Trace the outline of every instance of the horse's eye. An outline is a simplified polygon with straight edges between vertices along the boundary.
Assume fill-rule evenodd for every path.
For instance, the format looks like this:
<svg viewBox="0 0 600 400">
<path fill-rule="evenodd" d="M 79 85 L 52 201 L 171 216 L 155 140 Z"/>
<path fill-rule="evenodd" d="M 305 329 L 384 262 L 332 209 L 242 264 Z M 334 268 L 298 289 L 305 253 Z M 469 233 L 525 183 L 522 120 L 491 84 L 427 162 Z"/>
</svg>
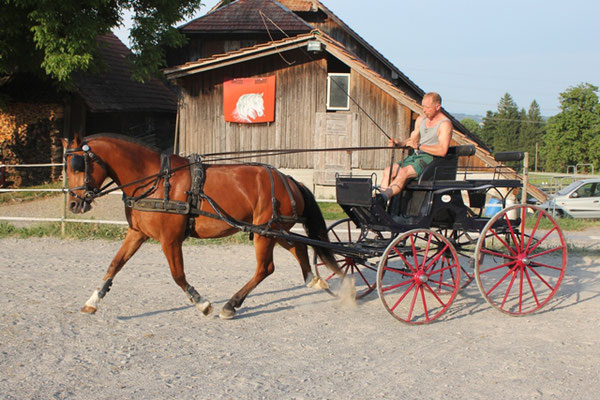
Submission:
<svg viewBox="0 0 600 400">
<path fill-rule="evenodd" d="M 84 172 L 85 168 L 85 166 L 84 157 L 80 155 L 73 155 L 70 162 L 72 170 L 75 172 Z"/>
</svg>

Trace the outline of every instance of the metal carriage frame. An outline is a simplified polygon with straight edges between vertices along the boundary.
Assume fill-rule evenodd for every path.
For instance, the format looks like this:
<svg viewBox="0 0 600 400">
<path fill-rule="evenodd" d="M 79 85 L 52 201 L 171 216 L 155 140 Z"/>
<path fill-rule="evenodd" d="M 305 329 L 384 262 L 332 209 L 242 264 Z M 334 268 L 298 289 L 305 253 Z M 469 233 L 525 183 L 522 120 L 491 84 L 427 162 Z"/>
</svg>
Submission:
<svg viewBox="0 0 600 400">
<path fill-rule="evenodd" d="M 446 157 L 436 159 L 428 166 L 419 179 L 408 183 L 405 189 L 386 205 L 373 196 L 375 176 L 336 176 L 337 202 L 349 217 L 332 224 L 328 230 L 332 243 L 329 247 L 338 255 L 338 265 L 356 282 L 356 298 L 365 297 L 376 289 L 385 309 L 399 321 L 410 324 L 424 324 L 434 321 L 449 309 L 459 290 L 476 280 L 480 291 L 486 301 L 500 311 L 513 316 L 522 316 L 538 311 L 554 297 L 563 278 L 567 262 L 567 247 L 562 233 L 555 220 L 542 209 L 526 204 L 508 206 L 509 198 L 524 188 L 513 170 L 514 177 L 507 177 L 509 169 L 505 166 L 490 168 L 458 168 L 458 159 L 475 154 L 474 146 L 452 146 Z M 333 294 L 341 284 L 339 278 L 329 272 L 315 259 L 316 273 L 329 282 Z M 492 192 L 503 207 L 496 215 L 484 215 L 486 202 Z M 522 161 L 524 152 L 504 152 L 496 154 L 495 160 L 505 162 Z"/>
</svg>

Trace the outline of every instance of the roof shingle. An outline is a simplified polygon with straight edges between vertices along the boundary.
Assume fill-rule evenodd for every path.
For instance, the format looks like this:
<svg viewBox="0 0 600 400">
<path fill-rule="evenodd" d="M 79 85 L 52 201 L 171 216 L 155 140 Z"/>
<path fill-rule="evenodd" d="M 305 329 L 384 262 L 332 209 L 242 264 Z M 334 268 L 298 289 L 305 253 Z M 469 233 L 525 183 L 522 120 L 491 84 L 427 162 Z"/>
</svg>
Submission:
<svg viewBox="0 0 600 400">
<path fill-rule="evenodd" d="M 282 30 L 288 33 L 297 33 L 308 32 L 312 30 L 311 26 L 279 3 L 271 0 L 237 0 L 210 13 L 202 17 L 196 19 L 180 27 L 180 31 L 184 33 L 201 32 L 213 32 L 217 31 L 230 32 L 243 32 L 254 31 L 265 32 L 268 30 Z"/>
<path fill-rule="evenodd" d="M 131 53 L 129 49 L 113 34 L 98 36 L 99 52 L 106 65 L 106 70 L 98 74 L 84 73 L 75 73 L 74 80 L 80 94 L 92 112 L 139 111 L 177 112 L 177 98 L 173 91 L 162 82 L 155 78 L 146 83 L 142 83 L 132 80 L 131 76 L 132 70 L 126 59 Z"/>
</svg>

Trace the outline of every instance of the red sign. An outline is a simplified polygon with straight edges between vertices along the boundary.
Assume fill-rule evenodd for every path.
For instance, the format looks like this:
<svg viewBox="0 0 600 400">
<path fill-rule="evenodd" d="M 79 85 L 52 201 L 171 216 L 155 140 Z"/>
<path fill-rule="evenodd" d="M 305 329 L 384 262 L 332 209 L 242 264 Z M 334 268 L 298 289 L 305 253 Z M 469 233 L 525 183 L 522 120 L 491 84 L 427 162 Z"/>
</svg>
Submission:
<svg viewBox="0 0 600 400">
<path fill-rule="evenodd" d="M 223 87 L 224 109 L 224 117 L 226 122 L 245 123 L 262 123 L 274 121 L 275 101 L 275 76 L 261 78 L 253 78 L 235 79 L 224 82 Z"/>
</svg>

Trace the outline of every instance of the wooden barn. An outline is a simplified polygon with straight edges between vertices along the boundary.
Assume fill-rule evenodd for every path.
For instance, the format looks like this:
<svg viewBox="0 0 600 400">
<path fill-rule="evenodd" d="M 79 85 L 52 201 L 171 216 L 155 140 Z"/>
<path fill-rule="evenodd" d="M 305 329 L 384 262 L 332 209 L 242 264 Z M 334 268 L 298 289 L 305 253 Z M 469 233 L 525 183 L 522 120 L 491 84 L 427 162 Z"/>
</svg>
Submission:
<svg viewBox="0 0 600 400">
<path fill-rule="evenodd" d="M 206 15 L 179 28 L 189 39 L 187 47 L 169 53 L 170 67 L 165 70 L 166 77 L 179 88 L 178 124 L 175 135 L 175 151 L 183 156 L 192 153 L 202 154 L 262 149 L 294 149 L 387 146 L 386 134 L 400 139 L 408 136 L 421 109 L 420 102 L 424 93 L 421 89 L 320 2 L 316 0 L 238 0 L 219 3 Z M 310 186 L 321 196 L 330 194 L 335 174 L 380 171 L 391 162 L 392 150 L 289 154 L 255 159 L 283 169 Z M 471 165 L 493 165 L 494 161 L 485 145 L 450 115 L 446 113 L 454 123 L 453 144 L 474 144 L 477 149 L 476 157 L 472 157 Z M 251 108 L 252 93 L 262 95 L 262 104 L 257 108 Z M 403 153 L 396 149 L 394 156 L 397 161 Z"/>
<path fill-rule="evenodd" d="M 135 137 L 165 149 L 172 147 L 176 117 L 177 96 L 166 84 L 156 78 L 144 84 L 132 80 L 127 58 L 132 53 L 114 34 L 98 36 L 99 51 L 101 68 L 96 72 L 78 73 L 73 76 L 73 91 L 59 90 L 54 82 L 24 73 L 18 73 L 0 77 L 0 163 L 19 164 L 62 163 L 62 137 L 71 137 L 75 131 L 85 135 L 103 132 L 116 132 Z M 7 169 L 8 179 L 16 186 L 36 184 L 57 179 L 60 174 L 60 168 L 49 169 Z"/>
</svg>

